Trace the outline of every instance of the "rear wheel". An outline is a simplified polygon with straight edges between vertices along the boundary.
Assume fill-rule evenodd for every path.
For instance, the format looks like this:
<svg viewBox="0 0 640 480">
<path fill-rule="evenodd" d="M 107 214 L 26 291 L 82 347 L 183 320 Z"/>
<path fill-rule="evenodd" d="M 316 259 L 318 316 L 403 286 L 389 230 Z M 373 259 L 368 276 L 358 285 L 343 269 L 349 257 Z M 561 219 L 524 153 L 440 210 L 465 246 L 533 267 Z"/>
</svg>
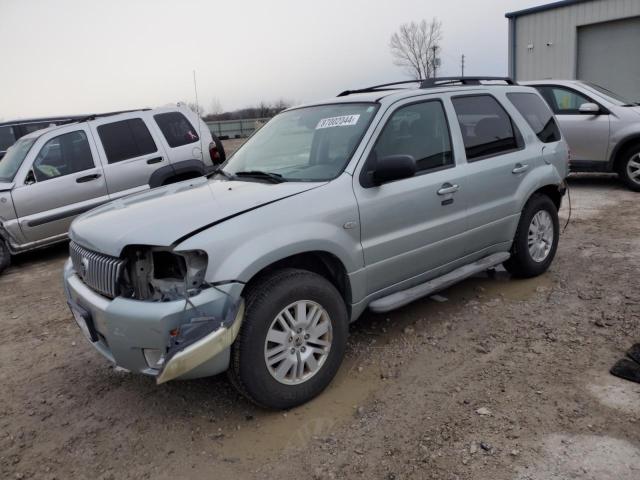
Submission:
<svg viewBox="0 0 640 480">
<path fill-rule="evenodd" d="M 529 199 L 522 212 L 511 250 L 511 257 L 504 264 L 505 268 L 514 276 L 526 278 L 540 275 L 548 269 L 555 255 L 559 238 L 559 224 L 556 206 L 547 195 L 535 194 Z"/>
<path fill-rule="evenodd" d="M 621 161 L 618 166 L 618 172 L 620 177 L 629 189 L 636 191 L 640 191 L 640 144 L 633 146 L 622 153 Z"/>
<path fill-rule="evenodd" d="M 0 273 L 6 269 L 10 265 L 11 261 L 11 255 L 8 247 L 5 241 L 0 237 Z"/>
<path fill-rule="evenodd" d="M 295 269 L 283 269 L 264 277 L 249 288 L 245 296 L 246 306 L 245 316 L 239 335 L 232 347 L 232 356 L 229 374 L 232 383 L 246 396 L 255 403 L 268 408 L 281 409 L 291 408 L 306 402 L 318 395 L 333 379 L 343 359 L 348 331 L 348 318 L 344 301 L 334 286 L 322 276 L 308 271 Z"/>
</svg>

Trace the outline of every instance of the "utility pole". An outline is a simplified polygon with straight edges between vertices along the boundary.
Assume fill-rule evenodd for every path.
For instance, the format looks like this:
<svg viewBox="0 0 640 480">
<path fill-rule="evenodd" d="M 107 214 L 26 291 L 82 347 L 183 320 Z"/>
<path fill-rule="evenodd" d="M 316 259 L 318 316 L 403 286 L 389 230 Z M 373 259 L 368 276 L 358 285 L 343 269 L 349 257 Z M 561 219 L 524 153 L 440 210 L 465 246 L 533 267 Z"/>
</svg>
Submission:
<svg viewBox="0 0 640 480">
<path fill-rule="evenodd" d="M 435 44 L 432 48 L 433 52 L 433 78 L 437 78 L 437 68 L 438 64 L 437 59 L 437 50 L 438 46 L 436 45 Z"/>
<path fill-rule="evenodd" d="M 465 58 L 465 57 L 464 53 L 463 55 L 462 53 L 461 60 L 461 76 L 464 77 Z"/>
</svg>

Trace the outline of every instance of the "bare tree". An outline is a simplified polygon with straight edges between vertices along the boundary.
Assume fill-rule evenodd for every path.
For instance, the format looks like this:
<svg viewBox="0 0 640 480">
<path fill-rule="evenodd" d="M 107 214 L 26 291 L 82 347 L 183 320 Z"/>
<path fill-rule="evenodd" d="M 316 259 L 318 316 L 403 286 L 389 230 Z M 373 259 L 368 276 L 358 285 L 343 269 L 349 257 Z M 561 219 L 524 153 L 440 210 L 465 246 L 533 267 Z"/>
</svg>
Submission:
<svg viewBox="0 0 640 480">
<path fill-rule="evenodd" d="M 423 20 L 418 23 L 412 22 L 401 25 L 398 31 L 392 35 L 389 44 L 395 65 L 402 67 L 415 79 L 423 79 L 433 77 L 439 61 L 437 54 L 443 37 L 441 21 L 434 17 L 430 22 Z"/>
<path fill-rule="evenodd" d="M 204 113 L 204 108 L 200 105 L 195 103 L 195 102 L 191 102 L 187 104 L 188 108 L 199 115 L 201 117 L 202 117 Z"/>
<path fill-rule="evenodd" d="M 217 97 L 213 97 L 211 101 L 210 106 L 209 115 L 218 115 L 223 114 L 224 110 L 220 101 Z"/>
</svg>

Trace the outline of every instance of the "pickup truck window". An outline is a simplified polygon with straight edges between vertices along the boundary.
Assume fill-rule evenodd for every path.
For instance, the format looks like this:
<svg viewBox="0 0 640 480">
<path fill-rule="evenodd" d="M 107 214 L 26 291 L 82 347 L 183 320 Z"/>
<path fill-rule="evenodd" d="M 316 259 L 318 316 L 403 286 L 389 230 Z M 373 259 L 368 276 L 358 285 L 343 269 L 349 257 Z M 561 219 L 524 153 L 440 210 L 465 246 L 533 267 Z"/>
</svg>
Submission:
<svg viewBox="0 0 640 480">
<path fill-rule="evenodd" d="M 559 129 L 551 111 L 544 101 L 538 95 L 531 93 L 508 93 L 507 96 L 512 103 L 525 119 L 539 139 L 544 143 L 548 143 L 560 141 L 561 137 Z"/>
<path fill-rule="evenodd" d="M 441 101 L 429 101 L 404 106 L 395 111 L 385 126 L 377 141 L 374 151 L 375 158 L 381 158 L 394 155 L 411 155 L 416 161 L 417 172 L 424 172 L 453 165 L 453 158 L 448 124 Z"/>
<path fill-rule="evenodd" d="M 36 180 L 40 182 L 94 168 L 95 166 L 88 141 L 85 132 L 80 130 L 61 135 L 48 140 L 41 149 L 36 158 L 33 164 L 33 168 Z"/>
<path fill-rule="evenodd" d="M 182 113 L 176 112 L 168 112 L 154 115 L 154 118 L 170 147 L 174 148 L 196 142 L 200 139 L 197 132 L 188 120 Z"/>
<path fill-rule="evenodd" d="M 157 148 L 155 143 L 147 127 L 142 119 L 137 118 L 105 124 L 96 127 L 109 163 L 113 163 L 129 159 L 156 152 Z"/>
<path fill-rule="evenodd" d="M 456 112 L 464 143 L 468 162 L 476 161 L 520 148 L 521 137 L 508 114 L 492 95 L 470 95 L 466 96 L 454 97 L 452 101 Z"/>
</svg>

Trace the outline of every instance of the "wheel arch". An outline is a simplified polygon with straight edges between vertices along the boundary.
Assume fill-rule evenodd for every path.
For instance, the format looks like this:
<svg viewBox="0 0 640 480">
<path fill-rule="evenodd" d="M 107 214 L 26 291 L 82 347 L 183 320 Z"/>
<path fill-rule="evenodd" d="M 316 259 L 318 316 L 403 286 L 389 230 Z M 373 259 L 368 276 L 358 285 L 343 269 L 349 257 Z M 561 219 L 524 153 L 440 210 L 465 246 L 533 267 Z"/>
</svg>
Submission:
<svg viewBox="0 0 640 480">
<path fill-rule="evenodd" d="M 245 288 L 249 288 L 263 277 L 277 270 L 288 268 L 296 268 L 309 271 L 317 274 L 323 277 L 335 286 L 342 297 L 348 310 L 352 299 L 352 293 L 350 280 L 345 266 L 341 260 L 335 255 L 327 251 L 319 250 L 312 250 L 298 253 L 282 258 L 262 267 L 251 276 L 247 283 Z"/>
<path fill-rule="evenodd" d="M 201 160 L 193 159 L 178 162 L 168 165 L 159 168 L 151 174 L 148 182 L 150 187 L 154 188 L 176 182 L 198 177 L 204 175 L 204 165 Z"/>
<path fill-rule="evenodd" d="M 623 160 L 623 155 L 626 150 L 630 147 L 634 145 L 640 145 L 640 132 L 633 134 L 626 137 L 624 139 L 617 143 L 610 156 L 609 163 L 609 170 L 613 171 L 617 171 L 619 163 Z"/>
</svg>

